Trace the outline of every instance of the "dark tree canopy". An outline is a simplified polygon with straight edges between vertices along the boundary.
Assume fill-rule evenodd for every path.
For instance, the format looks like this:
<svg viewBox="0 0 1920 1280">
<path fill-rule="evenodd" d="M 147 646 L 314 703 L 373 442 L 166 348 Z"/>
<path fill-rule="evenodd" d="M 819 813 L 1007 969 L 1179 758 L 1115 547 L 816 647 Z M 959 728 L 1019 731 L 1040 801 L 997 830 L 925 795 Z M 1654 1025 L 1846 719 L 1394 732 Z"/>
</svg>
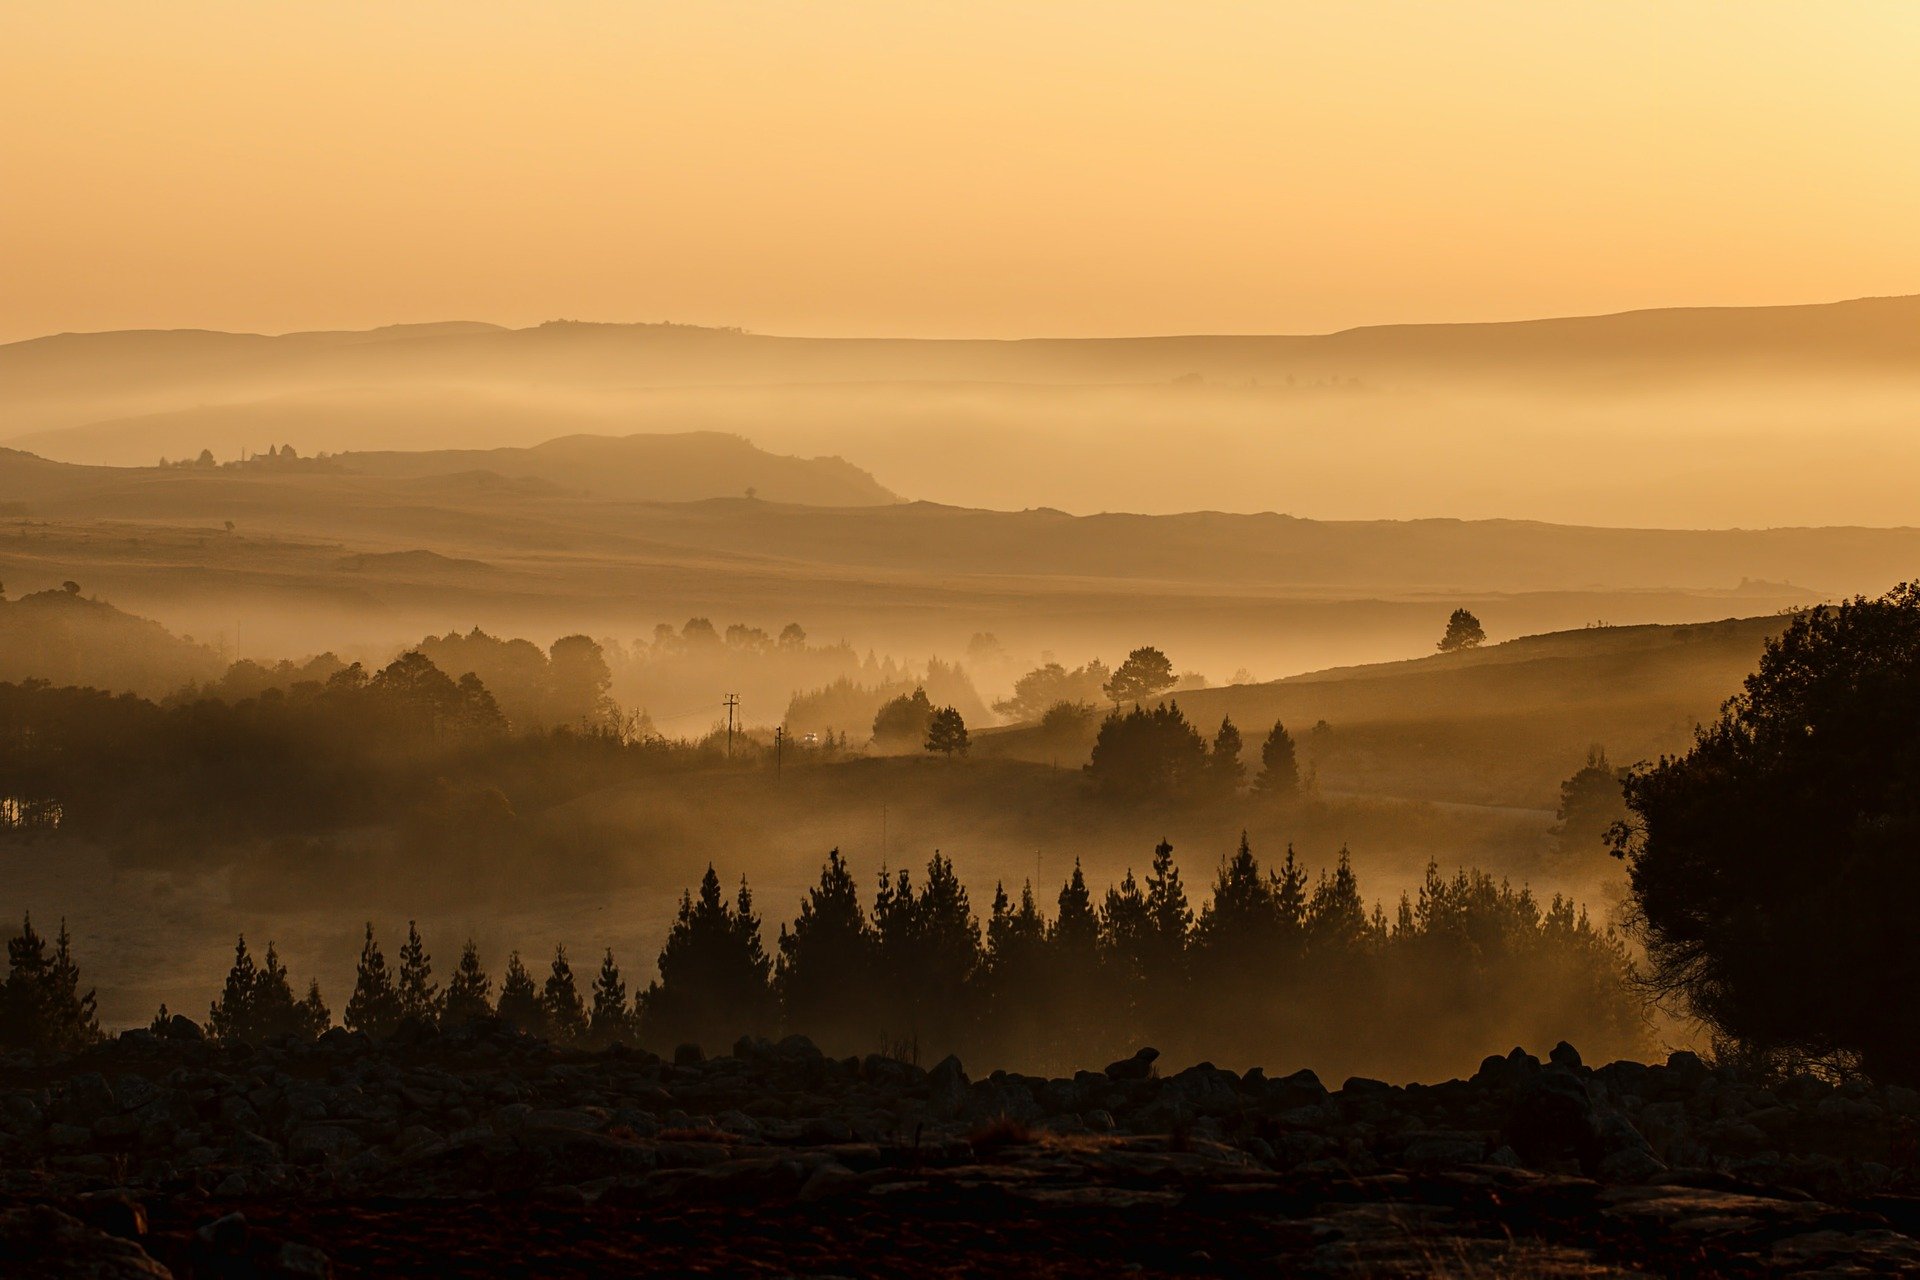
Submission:
<svg viewBox="0 0 1920 1280">
<path fill-rule="evenodd" d="M 1756 671 L 1687 755 L 1634 771 L 1624 786 L 1632 819 L 1615 841 L 1629 863 L 1632 891 L 1656 981 L 1725 1035 L 1753 1049 L 1811 1058 L 1852 1060 L 1886 1080 L 1920 1083 L 1920 1006 L 1911 997 L 1920 978 L 1920 935 L 1913 926 L 1913 905 L 1920 897 L 1920 586 L 1905 584 L 1883 597 L 1804 611 L 1766 650 Z"/>
<path fill-rule="evenodd" d="M 1129 702 L 1137 706 L 1174 687 L 1178 680 L 1170 661 L 1162 651 L 1150 646 L 1142 646 L 1131 651 L 1103 687 L 1103 691 L 1116 707 Z"/>
<path fill-rule="evenodd" d="M 925 739 L 934 715 L 934 709 L 923 687 L 916 687 L 911 694 L 902 695 L 883 704 L 875 716 L 872 726 L 872 740 L 879 745 L 885 746 L 920 745 Z"/>
<path fill-rule="evenodd" d="M 1136 706 L 1127 712 L 1110 714 L 1101 726 L 1087 767 L 1097 786 L 1107 794 L 1141 800 L 1195 795 L 1209 775 L 1209 758 L 1206 741 L 1186 719 L 1175 702 L 1144 709 Z"/>
<path fill-rule="evenodd" d="M 1450 652 L 1478 647 L 1486 638 L 1484 630 L 1476 616 L 1465 608 L 1456 608 L 1450 616 L 1444 633 L 1437 645 L 1439 652 Z"/>
<path fill-rule="evenodd" d="M 945 706 L 936 711 L 930 720 L 924 747 L 928 752 L 943 754 L 950 759 L 955 754 L 966 755 L 969 748 L 969 737 L 964 719 L 959 711 L 951 706 Z"/>
</svg>

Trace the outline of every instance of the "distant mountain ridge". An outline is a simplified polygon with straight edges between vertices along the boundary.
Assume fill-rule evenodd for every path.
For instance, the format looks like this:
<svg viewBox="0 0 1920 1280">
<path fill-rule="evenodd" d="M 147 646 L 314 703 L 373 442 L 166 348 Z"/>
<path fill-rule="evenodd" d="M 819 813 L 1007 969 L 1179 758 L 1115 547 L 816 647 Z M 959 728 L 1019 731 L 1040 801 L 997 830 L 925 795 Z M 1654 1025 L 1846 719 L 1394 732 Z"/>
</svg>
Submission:
<svg viewBox="0 0 1920 1280">
<path fill-rule="evenodd" d="M 901 501 L 867 473 L 838 458 L 806 459 L 770 453 L 737 436 L 706 431 L 668 435 L 562 437 L 531 448 L 358 452 L 331 456 L 322 471 L 291 474 L 291 464 L 274 465 L 270 458 L 244 467 L 119 467 L 55 462 L 24 451 L 0 448 L 0 500 L 21 503 L 115 490 L 145 482 L 297 480 L 301 476 L 324 487 L 330 475 L 406 481 L 436 480 L 469 491 L 479 479 L 516 493 L 575 493 L 610 500 L 678 503 L 751 495 L 776 503 L 837 507 L 875 506 Z"/>
<path fill-rule="evenodd" d="M 1317 335 L 1181 335 L 1093 338 L 960 339 L 795 337 L 675 324 L 609 324 L 557 321 L 521 330 L 467 321 L 261 336 L 205 330 L 138 330 L 61 334 L 0 345 L 0 386 L 12 405 L 0 427 L 16 425 L 19 404 L 221 381 L 273 378 L 287 385 L 341 386 L 472 378 L 506 382 L 532 376 L 589 384 L 642 385 L 863 381 L 1155 382 L 1195 373 L 1203 377 L 1357 377 L 1436 372 L 1454 376 L 1544 376 L 1599 372 L 1654 377 L 1683 375 L 1689 367 L 1784 360 L 1825 370 L 1837 367 L 1920 375 L 1920 294 L 1781 306 L 1672 308 L 1532 320 L 1368 326 Z"/>
</svg>

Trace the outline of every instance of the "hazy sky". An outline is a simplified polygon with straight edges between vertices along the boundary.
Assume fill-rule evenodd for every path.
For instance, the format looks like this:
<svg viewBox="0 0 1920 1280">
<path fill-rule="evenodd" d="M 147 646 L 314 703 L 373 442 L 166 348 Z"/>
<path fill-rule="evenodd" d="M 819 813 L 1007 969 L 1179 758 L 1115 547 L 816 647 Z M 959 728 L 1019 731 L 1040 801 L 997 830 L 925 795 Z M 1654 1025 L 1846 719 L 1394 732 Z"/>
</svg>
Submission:
<svg viewBox="0 0 1920 1280">
<path fill-rule="evenodd" d="M 993 335 L 1323 330 L 1370 322 L 1516 317 L 1683 303 L 1766 303 L 1920 291 L 1920 4 L 1512 0 L 1261 2 L 645 0 L 322 0 L 0 0 L 0 341 L 66 329 L 197 326 L 271 331 L 464 317 L 522 325 L 554 317 L 730 323 L 768 332 Z"/>
</svg>

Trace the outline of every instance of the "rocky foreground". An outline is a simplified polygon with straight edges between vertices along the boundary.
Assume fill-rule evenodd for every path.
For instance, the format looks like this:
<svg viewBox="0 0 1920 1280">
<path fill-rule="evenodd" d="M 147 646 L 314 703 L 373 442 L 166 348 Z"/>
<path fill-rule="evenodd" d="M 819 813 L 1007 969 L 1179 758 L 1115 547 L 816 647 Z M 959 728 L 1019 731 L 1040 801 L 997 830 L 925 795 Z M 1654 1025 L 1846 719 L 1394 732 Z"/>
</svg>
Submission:
<svg viewBox="0 0 1920 1280">
<path fill-rule="evenodd" d="M 1153 1051 L 1066 1079 L 969 1075 L 951 1058 L 929 1070 L 881 1056 L 836 1061 L 803 1040 L 742 1040 L 731 1057 L 565 1052 L 494 1026 L 443 1034 L 415 1028 L 384 1044 L 335 1030 L 311 1045 L 214 1046 L 181 1019 L 167 1036 L 137 1031 L 71 1058 L 0 1057 L 0 1274 L 88 1277 L 705 1274 L 842 1276 L 1343 1275 L 1843 1275 L 1920 1273 L 1920 1197 L 1914 1143 L 1920 1093 L 1798 1078 L 1768 1087 L 1680 1053 L 1657 1066 L 1623 1062 L 1590 1069 L 1564 1044 L 1545 1063 L 1519 1052 L 1487 1059 L 1473 1079 L 1403 1087 L 1356 1078 L 1331 1091 L 1309 1071 L 1278 1078 L 1198 1066 L 1160 1076 Z"/>
</svg>

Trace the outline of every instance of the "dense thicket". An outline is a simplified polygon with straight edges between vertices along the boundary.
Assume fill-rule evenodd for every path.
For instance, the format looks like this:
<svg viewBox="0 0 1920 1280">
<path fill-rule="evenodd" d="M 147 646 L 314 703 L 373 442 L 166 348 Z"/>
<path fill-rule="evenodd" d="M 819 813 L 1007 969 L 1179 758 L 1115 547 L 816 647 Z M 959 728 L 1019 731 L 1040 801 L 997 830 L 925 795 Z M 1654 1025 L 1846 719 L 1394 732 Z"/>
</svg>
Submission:
<svg viewBox="0 0 1920 1280">
<path fill-rule="evenodd" d="M 1920 892 L 1920 585 L 1907 584 L 1882 597 L 1804 611 L 1765 651 L 1758 669 L 1687 754 L 1632 773 L 1624 789 L 1633 820 L 1619 835 L 1656 982 L 1723 1034 L 1760 1053 L 1854 1061 L 1890 1081 L 1920 1084 L 1920 1009 L 1910 997 L 1920 976 L 1920 936 L 1913 927 L 1913 906 Z"/>
</svg>

